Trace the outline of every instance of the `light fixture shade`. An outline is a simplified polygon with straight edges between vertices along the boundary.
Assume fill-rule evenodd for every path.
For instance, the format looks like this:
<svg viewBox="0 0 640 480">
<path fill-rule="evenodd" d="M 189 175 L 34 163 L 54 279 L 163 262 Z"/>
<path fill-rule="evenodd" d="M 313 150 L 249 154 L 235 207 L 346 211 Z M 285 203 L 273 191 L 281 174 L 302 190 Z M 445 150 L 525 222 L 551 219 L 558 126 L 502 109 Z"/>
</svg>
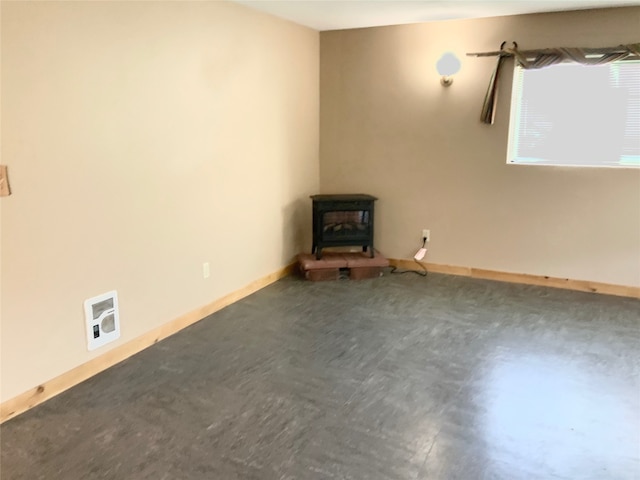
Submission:
<svg viewBox="0 0 640 480">
<path fill-rule="evenodd" d="M 436 65 L 438 73 L 443 76 L 448 76 L 452 75 L 456 73 L 460 70 L 461 66 L 461 62 L 454 54 L 450 52 L 446 52 L 441 56 Z"/>
</svg>

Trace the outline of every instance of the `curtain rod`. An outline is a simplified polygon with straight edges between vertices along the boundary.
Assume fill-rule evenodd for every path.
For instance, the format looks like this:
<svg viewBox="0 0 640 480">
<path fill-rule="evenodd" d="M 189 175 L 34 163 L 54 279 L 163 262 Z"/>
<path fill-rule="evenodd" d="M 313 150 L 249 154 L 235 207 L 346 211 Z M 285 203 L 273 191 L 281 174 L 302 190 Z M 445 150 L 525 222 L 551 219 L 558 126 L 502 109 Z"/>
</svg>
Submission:
<svg viewBox="0 0 640 480">
<path fill-rule="evenodd" d="M 640 43 L 633 43 L 635 44 L 621 45 L 615 47 L 593 48 L 578 48 L 586 54 L 597 54 L 620 53 L 628 53 L 632 55 L 640 57 Z M 466 53 L 467 56 L 481 57 L 498 56 L 514 56 L 511 48 L 504 50 L 502 49 L 507 42 L 503 42 L 500 50 L 496 51 L 482 52 Z M 519 53 L 523 55 L 552 54 L 558 52 L 559 48 L 549 48 L 545 49 L 523 50 L 518 50 Z M 512 48 L 517 50 L 517 43 L 513 42 L 514 48 Z"/>
<path fill-rule="evenodd" d="M 488 124 L 494 123 L 497 100 L 497 82 L 501 67 L 507 57 L 515 57 L 519 65 L 526 69 L 538 69 L 565 62 L 586 65 L 598 65 L 611 63 L 619 61 L 635 60 L 640 59 L 640 43 L 621 45 L 615 47 L 595 48 L 557 48 L 534 50 L 526 50 L 520 51 L 516 42 L 512 42 L 512 46 L 505 49 L 506 41 L 500 45 L 500 51 L 467 53 L 467 56 L 483 57 L 494 56 L 498 57 L 494 71 L 491 77 L 488 90 L 483 105 L 481 116 L 481 122 Z"/>
</svg>

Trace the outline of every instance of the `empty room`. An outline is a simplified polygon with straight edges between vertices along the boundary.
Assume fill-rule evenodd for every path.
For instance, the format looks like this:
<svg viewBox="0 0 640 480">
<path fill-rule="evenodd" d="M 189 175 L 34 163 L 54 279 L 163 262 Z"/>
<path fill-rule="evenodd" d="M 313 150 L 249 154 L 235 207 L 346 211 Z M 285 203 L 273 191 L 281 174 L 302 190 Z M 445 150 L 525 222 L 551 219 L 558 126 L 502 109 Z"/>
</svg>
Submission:
<svg viewBox="0 0 640 480">
<path fill-rule="evenodd" d="M 627 0 L 515 1 L 8 1 L 0 1 L 0 480 L 98 479 L 593 480 L 640 480 L 640 2 Z"/>
</svg>

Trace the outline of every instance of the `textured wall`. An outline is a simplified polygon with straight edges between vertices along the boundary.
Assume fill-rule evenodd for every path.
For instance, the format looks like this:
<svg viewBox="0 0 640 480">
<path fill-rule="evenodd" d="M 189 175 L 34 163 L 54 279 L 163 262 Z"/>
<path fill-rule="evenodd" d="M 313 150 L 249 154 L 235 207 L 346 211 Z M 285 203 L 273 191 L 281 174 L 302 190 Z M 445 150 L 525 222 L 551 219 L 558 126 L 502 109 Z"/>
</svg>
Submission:
<svg viewBox="0 0 640 480">
<path fill-rule="evenodd" d="M 495 59 L 466 57 L 467 52 L 496 50 L 503 40 L 517 41 L 522 49 L 561 46 L 611 46 L 639 40 L 640 8 L 628 8 L 503 17 L 328 32 L 321 33 L 321 185 L 322 193 L 361 192 L 378 196 L 376 243 L 384 255 L 410 259 L 419 245 L 422 228 L 431 228 L 432 239 L 426 261 L 438 263 L 639 286 L 640 282 L 640 171 L 631 169 L 538 167 L 506 165 L 506 157 L 512 73 L 511 62 L 504 71 L 495 126 L 479 123 L 480 109 Z M 450 89 L 441 87 L 435 65 L 441 53 L 455 51 L 463 66 Z"/>
<path fill-rule="evenodd" d="M 1 326 L 2 400 L 12 397 L 179 316 L 239 288 L 288 264 L 297 252 L 310 246 L 310 194 L 318 192 L 319 33 L 234 4 L 223 2 L 2 2 L 2 163 L 8 165 L 14 195 L 2 199 L 2 321 Z M 112 289 L 119 291 L 122 339 L 90 354 L 86 349 L 82 300 Z M 202 262 L 211 262 L 211 278 L 203 280 Z"/>
</svg>

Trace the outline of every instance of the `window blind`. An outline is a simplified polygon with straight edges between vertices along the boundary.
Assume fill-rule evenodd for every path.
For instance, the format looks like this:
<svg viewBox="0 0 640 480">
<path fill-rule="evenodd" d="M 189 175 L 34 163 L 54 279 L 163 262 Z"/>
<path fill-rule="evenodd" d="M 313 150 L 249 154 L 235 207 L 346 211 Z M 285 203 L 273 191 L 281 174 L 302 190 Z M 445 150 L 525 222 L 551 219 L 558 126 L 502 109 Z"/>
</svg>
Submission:
<svg viewBox="0 0 640 480">
<path fill-rule="evenodd" d="M 515 67 L 507 163 L 555 165 L 596 166 L 640 166 L 640 61 L 619 61 L 602 65 L 588 66 L 577 64 L 559 64 L 544 68 L 531 70 Z"/>
</svg>

